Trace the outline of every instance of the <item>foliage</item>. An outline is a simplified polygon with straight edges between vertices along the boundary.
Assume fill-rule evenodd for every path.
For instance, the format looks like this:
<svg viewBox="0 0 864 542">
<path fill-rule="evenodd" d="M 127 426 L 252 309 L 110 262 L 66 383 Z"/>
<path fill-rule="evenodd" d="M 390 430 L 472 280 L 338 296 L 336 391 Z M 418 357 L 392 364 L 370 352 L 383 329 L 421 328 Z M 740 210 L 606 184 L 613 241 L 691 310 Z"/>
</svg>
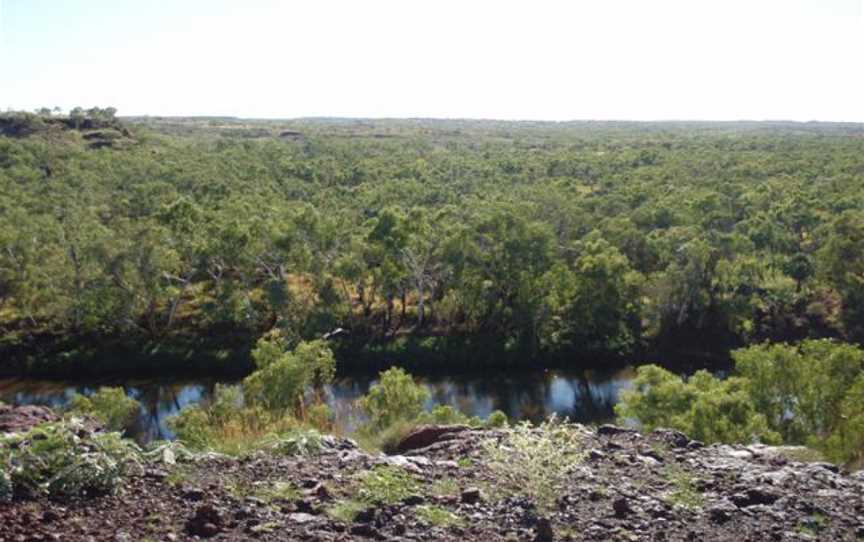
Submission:
<svg viewBox="0 0 864 542">
<path fill-rule="evenodd" d="M 856 124 L 722 123 L 509 123 L 486 121 L 270 121 L 118 120 L 110 108 L 75 109 L 67 116 L 6 112 L 0 122 L 0 325 L 16 332 L 23 353 L 37 351 L 49 331 L 62 351 L 107 338 L 134 345 L 206 337 L 209 341 L 255 337 L 277 328 L 287 340 L 281 351 L 340 328 L 349 347 L 372 349 L 398 340 L 447 336 L 489 339 L 489 360 L 526 359 L 591 350 L 599 354 L 630 354 L 643 345 L 725 347 L 734 344 L 828 336 L 857 340 L 862 336 L 864 141 Z M 118 135 L 134 144 L 117 147 Z"/>
<path fill-rule="evenodd" d="M 486 421 L 486 426 L 492 428 L 502 428 L 507 426 L 509 422 L 507 417 L 505 413 L 499 410 L 494 410 L 488 417 Z"/>
<path fill-rule="evenodd" d="M 379 375 L 379 382 L 373 385 L 365 396 L 358 400 L 358 404 L 369 417 L 368 426 L 370 430 L 378 430 L 387 427 L 400 420 L 404 421 L 413 420 L 422 412 L 425 403 L 429 398 L 429 392 L 422 385 L 415 383 L 413 377 L 402 369 L 397 367 L 392 367 Z"/>
<path fill-rule="evenodd" d="M 646 430 L 665 427 L 681 430 L 693 438 L 707 442 L 749 442 L 754 439 L 769 443 L 778 442 L 778 436 L 770 430 L 764 416 L 754 406 L 749 395 L 747 381 L 739 378 L 718 379 L 706 371 L 699 371 L 687 380 L 655 365 L 638 367 L 632 390 L 623 391 L 621 402 L 615 407 L 619 418 L 638 420 Z"/>
<path fill-rule="evenodd" d="M 313 385 L 319 387 L 330 382 L 335 374 L 335 360 L 332 352 L 323 341 L 301 342 L 290 352 L 284 350 L 286 342 L 280 338 L 265 337 L 260 339 L 252 355 L 258 369 L 243 381 L 243 393 L 246 402 L 253 406 L 260 406 L 270 411 L 301 412 L 303 397 L 308 387 Z"/>
<path fill-rule="evenodd" d="M 71 398 L 70 411 L 77 415 L 90 415 L 105 424 L 107 428 L 113 431 L 122 431 L 130 426 L 136 419 L 142 405 L 136 400 L 127 396 L 124 389 L 120 387 L 101 387 L 98 391 L 88 397 L 77 393 Z"/>
<path fill-rule="evenodd" d="M 763 344 L 735 351 L 733 357 L 736 363 L 736 370 L 749 381 L 749 392 L 758 411 L 765 414 L 772 429 L 779 431 L 786 442 L 804 442 L 808 436 L 822 437 L 828 434 L 841 418 L 841 406 L 848 389 L 858 376 L 864 374 L 864 350 L 857 346 L 825 340 L 807 340 L 797 345 L 777 344 Z"/>
<path fill-rule="evenodd" d="M 241 388 L 236 386 L 217 385 L 209 402 L 193 406 L 187 406 L 168 420 L 169 427 L 183 444 L 197 450 L 212 450 L 231 455 L 241 455 L 249 451 L 259 448 L 268 436 L 281 434 L 297 428 L 298 423 L 293 417 L 271 412 L 261 408 L 244 406 Z"/>
<path fill-rule="evenodd" d="M 755 439 L 768 443 L 806 444 L 821 451 L 834 461 L 845 463 L 861 461 L 864 441 L 864 351 L 859 346 L 824 340 L 804 340 L 798 344 L 763 344 L 737 350 L 733 354 L 738 375 L 722 380 L 702 370 L 686 380 L 654 365 L 639 367 L 633 389 L 624 392 L 615 412 L 622 418 L 636 420 L 649 430 L 663 426 L 682 430 L 694 438 L 708 442 L 748 442 Z"/>
<path fill-rule="evenodd" d="M 0 443 L 0 471 L 6 471 L 14 494 L 23 497 L 76 497 L 93 496 L 112 492 L 120 486 L 132 467 L 140 463 L 140 449 L 130 441 L 122 439 L 119 433 L 99 433 L 83 437 L 78 435 L 85 432 L 82 427 L 71 421 L 39 425 L 26 433 L 4 437 Z"/>
<path fill-rule="evenodd" d="M 856 468 L 864 468 L 864 374 L 861 374 L 855 381 L 849 389 L 841 405 L 840 417 L 836 424 L 835 428 L 825 441 L 823 445 L 819 446 L 819 441 L 812 443 L 824 450 L 830 459 L 836 462 L 845 462 Z"/>
<path fill-rule="evenodd" d="M 579 427 L 560 421 L 553 417 L 536 427 L 527 422 L 520 423 L 509 428 L 502 440 L 492 439 L 485 441 L 482 446 L 486 460 L 485 464 L 495 478 L 497 486 L 527 496 L 543 508 L 551 508 L 555 500 L 566 488 L 572 475 L 572 470 L 583 463 L 584 453 Z"/>
</svg>

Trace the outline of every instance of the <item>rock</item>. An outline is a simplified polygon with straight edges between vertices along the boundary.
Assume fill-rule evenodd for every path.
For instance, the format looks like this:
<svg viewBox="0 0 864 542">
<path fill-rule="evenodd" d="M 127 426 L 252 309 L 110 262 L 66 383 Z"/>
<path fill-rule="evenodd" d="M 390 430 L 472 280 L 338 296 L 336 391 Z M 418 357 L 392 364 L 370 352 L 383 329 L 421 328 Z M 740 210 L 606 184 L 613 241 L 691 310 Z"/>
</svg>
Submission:
<svg viewBox="0 0 864 542">
<path fill-rule="evenodd" d="M 316 487 L 320 483 L 317 479 L 311 478 L 307 478 L 302 480 L 301 480 L 300 484 L 302 488 L 309 489 Z"/>
<path fill-rule="evenodd" d="M 366 523 L 356 523 L 350 527 L 350 531 L 349 531 L 351 535 L 367 537 L 372 538 L 382 538 L 381 534 L 370 524 Z"/>
<path fill-rule="evenodd" d="M 408 451 L 427 447 L 442 441 L 446 437 L 470 430 L 470 427 L 462 425 L 424 425 L 416 429 L 400 441 L 396 448 L 397 453 L 404 453 Z"/>
<path fill-rule="evenodd" d="M 741 508 L 759 505 L 768 505 L 772 504 L 780 498 L 780 495 L 764 487 L 749 488 L 746 491 L 732 495 L 731 499 L 734 504 Z"/>
<path fill-rule="evenodd" d="M 648 467 L 654 467 L 662 463 L 657 459 L 653 457 L 646 455 L 637 455 L 636 460 L 642 463 Z"/>
<path fill-rule="evenodd" d="M 635 430 L 621 427 L 609 424 L 605 424 L 597 427 L 597 434 L 601 436 L 612 436 L 622 434 L 633 434 L 637 433 Z"/>
<path fill-rule="evenodd" d="M 753 458 L 754 456 L 752 452 L 746 449 L 735 449 L 728 446 L 723 446 L 721 449 L 724 454 L 729 457 L 740 459 L 748 460 Z"/>
<path fill-rule="evenodd" d="M 593 449 L 588 452 L 588 458 L 593 461 L 601 460 L 606 458 L 607 456 L 605 453 L 597 449 Z"/>
<path fill-rule="evenodd" d="M 182 489 L 182 495 L 183 499 L 194 502 L 197 502 L 203 500 L 205 496 L 205 492 L 199 488 L 187 487 Z"/>
<path fill-rule="evenodd" d="M 320 483 L 314 487 L 309 492 L 322 500 L 327 500 L 331 498 L 331 494 L 326 485 Z"/>
<path fill-rule="evenodd" d="M 293 513 L 289 514 L 289 518 L 292 522 L 297 523 L 307 523 L 315 521 L 318 519 L 316 516 L 306 513 L 299 512 L 301 513 Z"/>
<path fill-rule="evenodd" d="M 628 516 L 634 512 L 632 508 L 628 499 L 624 497 L 620 497 L 613 501 L 613 510 L 616 517 L 621 518 Z"/>
<path fill-rule="evenodd" d="M 410 457 L 399 455 L 393 456 L 383 456 L 375 463 L 398 467 L 402 468 L 416 474 L 422 474 L 422 467 L 415 461 L 416 457 Z"/>
<path fill-rule="evenodd" d="M 33 427 L 42 423 L 59 421 L 59 417 L 49 408 L 42 406 L 29 405 L 14 407 L 7 405 L 0 405 L 0 433 L 12 433 L 25 432 Z"/>
<path fill-rule="evenodd" d="M 369 507 L 364 509 L 357 513 L 354 519 L 355 523 L 371 523 L 376 518 L 377 514 L 377 509 L 374 507 Z"/>
<path fill-rule="evenodd" d="M 679 431 L 670 429 L 660 428 L 655 430 L 651 433 L 651 437 L 661 441 L 675 448 L 687 448 L 691 441 L 686 435 Z"/>
<path fill-rule="evenodd" d="M 425 498 L 420 495 L 410 495 L 402 500 L 402 504 L 409 506 L 415 506 L 425 503 Z"/>
<path fill-rule="evenodd" d="M 211 504 L 204 504 L 197 508 L 193 517 L 188 520 L 186 526 L 187 532 L 191 535 L 206 538 L 212 537 L 219 533 L 223 520 L 221 512 Z"/>
<path fill-rule="evenodd" d="M 810 467 L 819 467 L 835 474 L 839 474 L 840 470 L 838 466 L 830 463 L 824 462 L 814 462 L 809 464 Z"/>
<path fill-rule="evenodd" d="M 731 519 L 734 514 L 739 510 L 732 502 L 727 499 L 723 499 L 708 507 L 706 511 L 711 521 L 721 524 Z"/>
<path fill-rule="evenodd" d="M 473 488 L 467 488 L 461 492 L 461 502 L 467 504 L 474 504 L 480 501 L 482 496 L 479 488 L 471 487 Z"/>
<path fill-rule="evenodd" d="M 534 542 L 553 542 L 554 536 L 552 525 L 549 519 L 545 518 L 539 518 L 534 528 L 535 532 Z"/>
<path fill-rule="evenodd" d="M 171 448 L 166 446 L 162 451 L 161 458 L 162 462 L 167 465 L 172 465 L 176 464 L 176 456 L 174 452 Z"/>
</svg>

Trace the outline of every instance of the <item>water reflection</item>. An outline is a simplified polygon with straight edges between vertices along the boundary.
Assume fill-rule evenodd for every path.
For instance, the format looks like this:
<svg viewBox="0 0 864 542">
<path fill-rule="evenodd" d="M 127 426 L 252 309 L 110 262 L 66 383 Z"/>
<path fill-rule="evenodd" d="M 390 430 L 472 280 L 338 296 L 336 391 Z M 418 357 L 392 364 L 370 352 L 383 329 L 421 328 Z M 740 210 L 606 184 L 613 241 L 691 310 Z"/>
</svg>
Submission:
<svg viewBox="0 0 864 542">
<path fill-rule="evenodd" d="M 432 393 L 428 406 L 438 403 L 451 405 L 467 414 L 484 418 L 497 409 L 506 413 L 511 419 L 539 421 L 554 413 L 582 423 L 603 423 L 614 418 L 613 408 L 621 390 L 628 388 L 635 374 L 631 368 L 612 372 L 584 371 L 502 371 L 456 375 L 430 375 L 417 377 Z M 65 407 L 75 393 L 90 394 L 105 385 L 123 386 L 128 394 L 142 403 L 141 412 L 133 433 L 140 442 L 173 437 L 167 425 L 167 419 L 185 406 L 195 404 L 212 396 L 218 380 L 198 379 L 189 381 L 154 380 L 105 381 L 77 383 L 25 380 L 0 380 L 0 401 L 13 404 L 40 404 L 55 407 Z M 357 398 L 366 393 L 375 380 L 375 375 L 340 376 L 324 393 L 325 400 L 335 412 L 339 425 L 349 431 L 355 428 L 360 418 L 354 404 Z"/>
</svg>

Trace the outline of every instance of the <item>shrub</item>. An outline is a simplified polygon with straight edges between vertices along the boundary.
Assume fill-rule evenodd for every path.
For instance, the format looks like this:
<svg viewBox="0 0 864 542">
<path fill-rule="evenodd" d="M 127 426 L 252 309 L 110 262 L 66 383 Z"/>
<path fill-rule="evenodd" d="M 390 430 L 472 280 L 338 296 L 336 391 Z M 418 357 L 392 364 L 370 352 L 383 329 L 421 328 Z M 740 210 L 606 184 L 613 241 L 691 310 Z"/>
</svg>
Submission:
<svg viewBox="0 0 864 542">
<path fill-rule="evenodd" d="M 269 435 L 282 433 L 298 427 L 297 421 L 289 416 L 257 407 L 244 406 L 242 392 L 238 386 L 217 385 L 210 403 L 187 407 L 168 420 L 169 427 L 182 442 L 193 449 L 208 449 L 232 455 L 240 455 L 261 445 L 262 440 Z"/>
<path fill-rule="evenodd" d="M 305 412 L 305 423 L 317 429 L 324 431 L 328 431 L 333 428 L 335 416 L 331 408 L 326 403 L 318 403 L 308 408 Z"/>
<path fill-rule="evenodd" d="M 780 432 L 787 443 L 804 443 L 808 437 L 823 437 L 832 432 L 835 426 L 841 419 L 842 404 L 848 390 L 857 377 L 864 373 L 864 350 L 855 345 L 838 343 L 830 340 L 806 340 L 797 345 L 777 344 L 756 345 L 733 352 L 737 371 L 750 382 L 749 393 L 758 411 L 766 416 L 771 429 Z"/>
<path fill-rule="evenodd" d="M 831 461 L 846 463 L 855 468 L 864 468 L 864 375 L 860 375 L 856 380 L 847 393 L 841 407 L 840 420 L 834 432 L 824 441 L 816 439 L 811 444 L 823 450 Z"/>
<path fill-rule="evenodd" d="M 770 429 L 764 416 L 757 411 L 748 393 L 749 385 L 747 380 L 733 377 L 722 381 L 706 371 L 699 371 L 687 380 L 655 365 L 649 365 L 638 368 L 633 389 L 623 392 L 621 402 L 614 408 L 621 419 L 636 419 L 648 431 L 661 427 L 678 429 L 697 439 L 709 442 L 749 442 L 755 438 L 767 443 L 777 443 L 780 439 L 778 434 Z"/>
<path fill-rule="evenodd" d="M 119 387 L 102 387 L 90 397 L 75 393 L 71 401 L 70 411 L 74 414 L 81 415 L 90 415 L 105 424 L 107 428 L 113 431 L 123 431 L 134 423 L 141 408 L 140 402 L 127 396 L 123 388 Z"/>
<path fill-rule="evenodd" d="M 429 392 L 422 385 L 416 384 L 411 376 L 400 368 L 392 367 L 380 374 L 380 379 L 358 403 L 369 417 L 368 429 L 381 429 L 391 425 L 398 420 L 413 420 L 422 412 L 425 403 L 429 397 Z"/>
<path fill-rule="evenodd" d="M 556 497 L 562 493 L 570 482 L 572 469 L 583 463 L 584 456 L 580 433 L 576 427 L 553 417 L 536 428 L 528 422 L 518 424 L 510 428 L 503 440 L 491 439 L 484 442 L 482 448 L 487 459 L 486 464 L 496 479 L 496 486 L 525 495 L 530 498 L 540 507 L 548 508 L 553 505 Z"/>
<path fill-rule="evenodd" d="M 279 338 L 265 337 L 260 339 L 252 353 L 257 369 L 243 381 L 243 391 L 246 402 L 251 405 L 256 405 L 272 411 L 302 410 L 301 402 L 308 386 L 321 386 L 330 382 L 335 374 L 335 359 L 332 352 L 324 341 L 301 342 L 292 352 L 285 351 L 285 341 Z"/>
<path fill-rule="evenodd" d="M 439 405 L 434 406 L 430 412 L 422 412 L 417 416 L 416 421 L 419 424 L 432 424 L 451 425 L 455 424 L 468 425 L 477 427 L 482 425 L 482 420 L 476 417 L 469 417 L 460 411 L 449 405 Z"/>
<path fill-rule="evenodd" d="M 44 424 L 24 433 L 5 438 L 0 444 L 0 463 L 9 471 L 8 480 L 15 495 L 25 497 L 49 496 L 54 497 L 66 497 L 89 496 L 113 492 L 120 485 L 132 466 L 140 464 L 140 450 L 133 442 L 122 439 L 119 433 L 95 434 L 84 439 L 78 436 L 85 430 L 79 424 L 67 421 L 53 424 Z"/>
<path fill-rule="evenodd" d="M 505 413 L 500 410 L 494 410 L 489 416 L 486 421 L 486 426 L 490 428 L 501 428 L 506 427 L 509 423 L 508 418 Z"/>
</svg>

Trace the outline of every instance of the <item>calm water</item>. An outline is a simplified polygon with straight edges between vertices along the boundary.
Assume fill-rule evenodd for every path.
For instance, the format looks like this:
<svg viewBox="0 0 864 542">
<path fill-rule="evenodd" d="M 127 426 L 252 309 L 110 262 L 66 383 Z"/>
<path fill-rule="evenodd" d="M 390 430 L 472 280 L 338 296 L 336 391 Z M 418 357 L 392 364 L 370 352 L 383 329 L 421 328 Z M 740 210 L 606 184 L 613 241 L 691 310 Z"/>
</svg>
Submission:
<svg viewBox="0 0 864 542">
<path fill-rule="evenodd" d="M 505 371 L 444 376 L 440 375 L 416 377 L 431 391 L 430 407 L 437 403 L 452 405 L 467 414 L 485 418 L 492 410 L 501 409 L 512 419 L 538 421 L 554 413 L 582 423 L 601 423 L 611 420 L 620 390 L 628 388 L 635 374 L 631 368 L 611 372 L 585 371 Z M 12 404 L 38 404 L 57 407 L 65 406 L 75 393 L 90 394 L 103 385 L 123 386 L 128 394 L 142 403 L 142 409 L 133 435 L 140 441 L 173 438 L 165 420 L 187 405 L 193 405 L 210 398 L 218 380 L 145 380 L 74 382 L 19 380 L 0 380 L 0 401 Z M 362 376 L 353 375 L 339 377 L 326 391 L 326 401 L 335 412 L 340 425 L 350 431 L 358 423 L 359 415 L 354 406 L 355 400 L 366 392 L 375 381 L 375 375 Z"/>
</svg>

